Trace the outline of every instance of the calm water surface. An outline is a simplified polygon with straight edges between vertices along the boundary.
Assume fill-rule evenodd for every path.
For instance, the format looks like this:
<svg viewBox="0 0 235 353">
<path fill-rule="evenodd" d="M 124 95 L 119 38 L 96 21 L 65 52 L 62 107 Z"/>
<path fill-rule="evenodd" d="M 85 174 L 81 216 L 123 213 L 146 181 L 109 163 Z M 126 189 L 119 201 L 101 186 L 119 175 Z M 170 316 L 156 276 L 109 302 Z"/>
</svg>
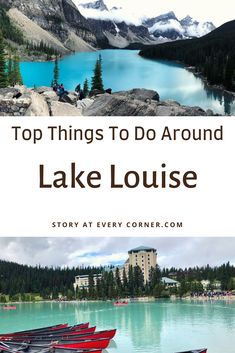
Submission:
<svg viewBox="0 0 235 353">
<path fill-rule="evenodd" d="M 60 82 L 63 83 L 68 90 L 74 90 L 78 83 L 83 83 L 86 78 L 91 79 L 96 60 L 101 53 L 103 61 L 103 73 L 105 88 L 111 88 L 115 91 L 126 90 L 134 88 L 142 88 L 153 89 L 159 92 L 161 100 L 168 99 L 172 99 L 177 101 L 182 104 L 192 106 L 199 106 L 205 109 L 211 109 L 215 112 L 222 114 L 235 114 L 235 104 L 230 95 L 224 95 L 221 91 L 209 88 L 205 84 L 200 78 L 195 77 L 193 73 L 189 72 L 180 64 L 164 61 L 156 61 L 142 58 L 138 55 L 138 51 L 126 50 L 100 50 L 102 51 L 87 53 L 78 53 L 66 57 L 60 60 Z M 54 62 L 21 62 L 21 69 L 24 83 L 29 87 L 43 85 L 51 85 L 53 74 Z"/>
<path fill-rule="evenodd" d="M 190 302 L 182 301 L 162 301 L 152 303 L 132 303 L 125 307 L 114 307 L 112 303 L 107 302 L 93 303 L 47 303 L 21 304 L 17 305 L 17 310 L 13 311 L 8 311 L 0 310 L 0 332 L 6 332 L 67 322 L 71 324 L 89 321 L 92 325 L 96 325 L 98 330 L 108 329 L 109 328 L 118 328 L 117 334 L 106 351 L 110 353 L 172 353 L 190 349 L 208 347 L 208 353 L 234 353 L 235 341 L 235 302 L 216 301 L 210 302 L 206 302 L 194 301 Z"/>
</svg>

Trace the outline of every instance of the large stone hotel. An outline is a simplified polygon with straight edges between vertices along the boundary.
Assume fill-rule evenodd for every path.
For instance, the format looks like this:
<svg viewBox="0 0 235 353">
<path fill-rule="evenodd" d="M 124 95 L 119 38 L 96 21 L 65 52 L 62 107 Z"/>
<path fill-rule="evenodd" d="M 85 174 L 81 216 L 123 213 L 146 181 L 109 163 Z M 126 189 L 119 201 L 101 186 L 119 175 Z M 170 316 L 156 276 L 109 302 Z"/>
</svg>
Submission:
<svg viewBox="0 0 235 353">
<path fill-rule="evenodd" d="M 157 254 L 156 249 L 150 247 L 144 246 L 139 246 L 139 247 L 132 249 L 128 251 L 128 258 L 123 266 L 118 266 L 120 273 L 121 279 L 124 268 L 127 275 L 128 273 L 129 265 L 133 266 L 131 267 L 139 266 L 142 271 L 145 283 L 149 281 L 149 277 L 151 268 L 155 268 L 157 264 Z M 82 288 L 88 288 L 88 275 L 79 275 L 75 277 L 74 289 L 76 290 Z M 94 275 L 94 281 L 96 285 L 97 278 L 101 277 L 100 273 L 99 275 Z M 113 271 L 117 270 L 114 267 Z"/>
</svg>

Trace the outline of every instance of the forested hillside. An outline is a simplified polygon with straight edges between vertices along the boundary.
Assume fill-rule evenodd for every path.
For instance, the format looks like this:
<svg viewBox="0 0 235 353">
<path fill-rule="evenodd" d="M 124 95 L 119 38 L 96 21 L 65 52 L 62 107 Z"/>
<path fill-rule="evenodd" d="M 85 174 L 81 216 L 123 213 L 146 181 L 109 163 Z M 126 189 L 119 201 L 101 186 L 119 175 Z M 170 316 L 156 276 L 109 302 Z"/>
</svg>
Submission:
<svg viewBox="0 0 235 353">
<path fill-rule="evenodd" d="M 105 271 L 103 267 L 69 268 L 51 268 L 38 266 L 34 267 L 0 260 L 0 302 L 6 294 L 13 300 L 27 300 L 26 293 L 35 293 L 45 299 L 58 298 L 59 293 L 70 299 L 75 298 L 73 285 L 75 276 L 85 274 L 89 275 L 89 287 L 76 292 L 76 298 L 101 299 L 111 299 L 123 296 L 160 295 L 166 295 L 175 294 L 182 295 L 191 291 L 202 291 L 202 286 L 200 281 L 207 279 L 211 281 L 211 290 L 215 280 L 220 281 L 222 290 L 228 290 L 235 289 L 235 267 L 228 263 L 217 267 L 211 267 L 208 265 L 205 267 L 198 267 L 183 269 L 172 268 L 168 269 L 164 268 L 161 270 L 158 266 L 151 271 L 149 283 L 144 284 L 143 275 L 141 269 L 137 266 L 133 268 L 129 267 L 128 273 L 124 273 L 122 282 L 119 268 L 111 272 L 111 268 Z M 181 283 L 181 287 L 177 291 L 174 287 L 171 291 L 165 291 L 164 285 L 160 282 L 162 277 L 169 277 L 174 273 L 174 278 Z M 92 274 L 98 274 L 102 272 L 102 276 L 97 282 L 97 286 L 94 285 L 94 279 Z"/>
<path fill-rule="evenodd" d="M 0 4 L 0 29 L 2 32 L 4 38 L 12 41 L 19 44 L 23 44 L 24 43 L 24 39 L 22 34 L 19 29 L 18 30 L 10 20 L 9 16 L 7 14 L 7 10 L 6 6 Z"/>
<path fill-rule="evenodd" d="M 83 269 L 79 268 L 57 268 L 39 267 L 41 266 L 33 267 L 25 265 L 20 265 L 16 263 L 3 261 L 0 260 L 0 293 L 7 294 L 11 296 L 20 293 L 39 293 L 44 298 L 48 298 L 52 293 L 54 298 L 57 298 L 59 293 L 67 294 L 67 290 L 73 290 L 73 285 L 75 276 L 80 274 L 99 273 L 102 268 L 92 268 L 88 267 Z"/>
<path fill-rule="evenodd" d="M 190 66 L 194 66 L 198 72 L 205 76 L 211 84 L 221 84 L 230 90 L 235 90 L 235 20 L 226 23 L 205 36 L 196 39 L 184 40 L 172 42 L 151 46 L 147 46 L 140 51 L 140 55 L 147 58 L 158 59 L 164 59 L 178 61 L 182 62 Z"/>
</svg>

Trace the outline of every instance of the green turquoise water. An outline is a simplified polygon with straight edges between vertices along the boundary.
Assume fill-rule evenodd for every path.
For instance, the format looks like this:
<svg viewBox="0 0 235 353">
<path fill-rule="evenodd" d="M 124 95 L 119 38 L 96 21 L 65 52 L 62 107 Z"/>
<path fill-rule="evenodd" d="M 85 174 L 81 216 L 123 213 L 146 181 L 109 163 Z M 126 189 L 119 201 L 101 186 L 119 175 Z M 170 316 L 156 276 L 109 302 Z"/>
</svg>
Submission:
<svg viewBox="0 0 235 353">
<path fill-rule="evenodd" d="M 235 103 L 233 98 L 229 94 L 224 94 L 219 90 L 210 88 L 199 78 L 194 76 L 194 74 L 184 69 L 183 65 L 171 62 L 145 59 L 138 55 L 138 51 L 126 50 L 103 50 L 96 52 L 82 53 L 78 53 L 64 57 L 59 63 L 60 75 L 60 83 L 64 83 L 66 90 L 74 90 L 78 83 L 82 84 L 86 78 L 91 82 L 94 67 L 99 54 L 102 55 L 104 87 L 113 89 L 113 91 L 128 90 L 134 88 L 143 88 L 156 90 L 159 93 L 161 100 L 170 99 L 175 100 L 184 105 L 195 106 L 199 106 L 205 109 L 211 109 L 215 112 L 221 114 L 235 114 Z M 21 62 L 21 68 L 24 84 L 29 87 L 45 85 L 50 86 L 53 76 L 54 62 Z"/>
<path fill-rule="evenodd" d="M 173 353 L 191 349 L 208 347 L 208 353 L 235 353 L 235 302 L 215 301 L 210 302 L 192 301 L 161 301 L 149 303 L 131 303 L 124 307 L 114 307 L 111 302 L 87 303 L 52 303 L 18 304 L 16 310 L 10 311 L 0 310 L 0 333 L 6 332 L 67 322 L 71 324 L 90 321 L 91 325 L 96 325 L 98 330 L 117 328 L 117 334 L 106 351 L 110 353 Z"/>
</svg>

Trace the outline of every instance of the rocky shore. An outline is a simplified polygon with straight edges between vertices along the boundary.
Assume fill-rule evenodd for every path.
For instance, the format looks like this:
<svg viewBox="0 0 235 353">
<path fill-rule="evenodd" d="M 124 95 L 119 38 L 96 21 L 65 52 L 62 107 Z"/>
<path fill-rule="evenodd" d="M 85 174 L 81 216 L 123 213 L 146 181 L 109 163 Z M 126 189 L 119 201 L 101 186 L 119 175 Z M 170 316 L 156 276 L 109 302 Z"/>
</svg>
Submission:
<svg viewBox="0 0 235 353">
<path fill-rule="evenodd" d="M 49 87 L 27 88 L 24 86 L 15 86 L 17 87 L 0 89 L 0 116 L 211 116 L 216 115 L 210 110 L 205 111 L 199 107 L 192 107 L 181 105 L 177 102 L 172 100 L 161 101 L 157 92 L 152 90 L 140 89 L 135 89 L 128 91 L 123 91 L 111 94 L 107 93 L 94 92 L 90 97 L 79 101 L 76 92 L 69 92 L 60 99 L 56 93 Z"/>
</svg>

